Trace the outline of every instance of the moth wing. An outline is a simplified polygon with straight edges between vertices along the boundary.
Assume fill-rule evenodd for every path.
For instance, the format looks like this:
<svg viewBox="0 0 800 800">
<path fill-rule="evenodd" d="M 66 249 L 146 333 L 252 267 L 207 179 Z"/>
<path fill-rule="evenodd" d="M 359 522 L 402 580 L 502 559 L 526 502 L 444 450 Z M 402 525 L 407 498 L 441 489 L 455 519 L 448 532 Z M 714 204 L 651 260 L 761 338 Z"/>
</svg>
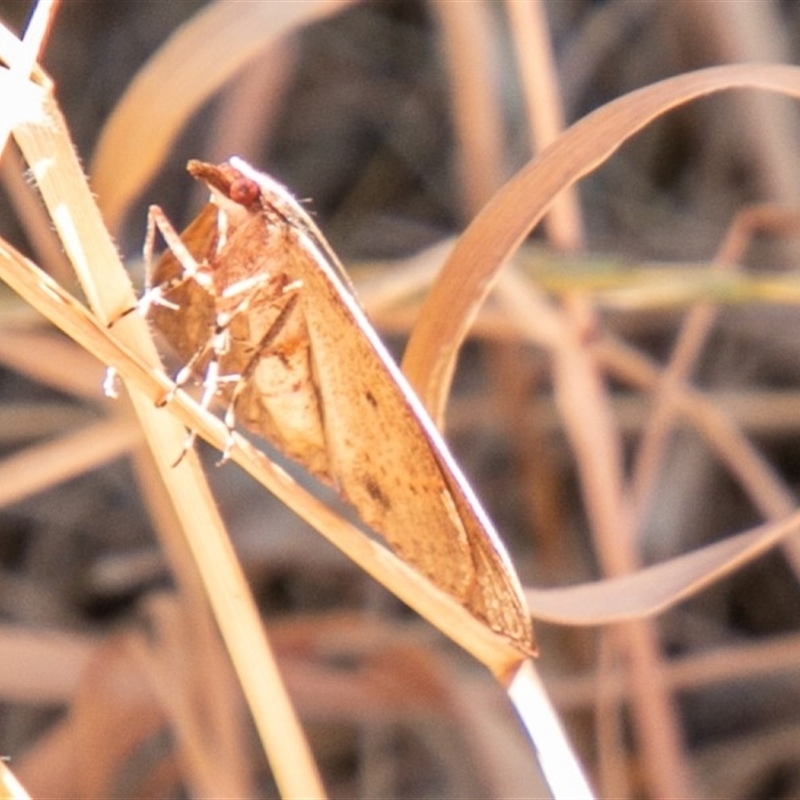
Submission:
<svg viewBox="0 0 800 800">
<path fill-rule="evenodd" d="M 356 302 L 307 239 L 300 235 L 290 269 L 302 283 L 301 303 L 311 339 L 313 364 L 321 400 L 331 471 L 338 488 L 370 527 L 384 536 L 397 553 L 445 591 L 459 599 L 473 614 L 530 651 L 533 647 L 531 627 L 518 582 L 503 547 L 431 421 Z"/>
<path fill-rule="evenodd" d="M 470 501 L 454 472 L 442 463 L 442 473 L 450 488 L 452 496 L 467 532 L 476 578 L 471 587 L 467 604 L 473 614 L 487 622 L 492 629 L 505 634 L 531 652 L 535 652 L 531 619 L 515 570 L 510 564 L 505 549 L 487 518 L 481 523 L 477 521 L 486 515 L 474 499 Z M 437 455 L 442 456 L 442 452 L 437 450 Z"/>
<path fill-rule="evenodd" d="M 327 456 L 322 435 L 320 414 L 314 388 L 304 385 L 310 382 L 308 362 L 308 333 L 300 313 L 290 314 L 267 349 L 259 354 L 259 342 L 274 324 L 281 309 L 272 294 L 273 288 L 256 289 L 246 313 L 234 314 L 227 326 L 229 340 L 223 352 L 217 353 L 221 380 L 218 393 L 223 403 L 231 401 L 236 384 L 224 378 L 244 371 L 254 356 L 259 356 L 255 374 L 236 388 L 235 416 L 237 420 L 269 441 L 277 448 L 302 464 L 317 477 L 328 480 Z M 184 267 L 170 250 L 166 250 L 150 273 L 149 285 L 163 288 L 164 299 L 178 308 L 155 304 L 149 310 L 148 317 L 167 342 L 174 355 L 184 364 L 204 346 L 209 345 L 218 321 L 215 294 L 191 278 L 169 289 L 169 282 L 179 280 L 185 273 Z M 216 295 L 225 288 L 220 281 L 244 277 L 252 264 L 229 263 L 233 254 L 241 254 L 250 231 L 246 229 L 235 230 L 218 253 L 219 210 L 216 204 L 209 202 L 181 234 L 181 240 L 197 263 L 211 269 L 217 280 Z M 265 254 L 251 255 L 267 273 L 276 256 L 267 250 Z M 195 377 L 202 378 L 208 359 L 203 357 L 194 368 Z M 239 272 L 232 276 L 217 275 L 222 263 L 228 263 L 228 271 Z M 262 229 L 255 238 L 260 246 L 268 245 Z"/>
<path fill-rule="evenodd" d="M 164 293 L 164 299 L 178 306 L 178 310 L 154 303 L 149 309 L 148 318 L 159 331 L 176 357 L 184 364 L 194 355 L 200 345 L 208 340 L 214 324 L 215 314 L 213 297 L 194 280 L 187 280 Z M 197 262 L 202 263 L 209 258 L 215 245 L 217 228 L 217 208 L 209 202 L 181 234 L 181 239 Z M 164 287 L 184 275 L 184 268 L 170 250 L 165 250 L 153 268 L 146 264 L 149 274 L 148 284 L 155 288 Z"/>
<path fill-rule="evenodd" d="M 258 312 L 270 306 L 274 300 L 267 292 L 259 292 L 253 303 L 253 313 L 238 314 L 231 324 L 232 340 L 230 350 L 222 362 L 227 373 L 241 372 L 254 356 L 257 361 L 251 375 L 237 387 L 236 420 L 261 435 L 286 455 L 301 464 L 318 478 L 330 483 L 330 473 L 318 392 L 311 375 L 310 358 L 310 340 L 305 320 L 299 308 L 290 308 L 285 315 L 263 315 Z M 269 346 L 260 346 L 265 334 L 270 336 Z M 228 388 L 224 394 L 230 396 L 232 389 Z"/>
<path fill-rule="evenodd" d="M 443 590 L 455 597 L 475 616 L 528 652 L 535 652 L 532 629 L 519 582 L 504 547 L 429 417 L 377 336 L 352 294 L 345 287 L 344 270 L 315 224 L 284 187 L 237 158 L 231 158 L 230 165 L 261 187 L 263 206 L 273 220 L 263 219 L 266 234 L 290 238 L 280 265 L 298 285 L 299 302 L 310 343 L 311 366 L 318 391 L 331 477 L 336 488 L 356 508 L 363 520 L 386 539 L 396 552 Z"/>
</svg>

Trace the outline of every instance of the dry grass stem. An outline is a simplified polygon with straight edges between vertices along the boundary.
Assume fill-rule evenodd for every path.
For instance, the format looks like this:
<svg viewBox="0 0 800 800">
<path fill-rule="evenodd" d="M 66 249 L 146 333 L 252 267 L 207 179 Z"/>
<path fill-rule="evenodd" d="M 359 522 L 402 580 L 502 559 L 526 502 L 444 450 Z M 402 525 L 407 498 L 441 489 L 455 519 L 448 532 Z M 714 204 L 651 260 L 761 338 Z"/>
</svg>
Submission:
<svg viewBox="0 0 800 800">
<path fill-rule="evenodd" d="M 0 463 L 0 505 L 8 505 L 90 470 L 98 468 L 125 453 L 140 440 L 142 434 L 132 418 L 127 417 L 103 421 L 39 445 L 29 447 L 19 454 L 8 457 Z"/>
<path fill-rule="evenodd" d="M 186 543 L 203 578 L 210 603 L 255 716 L 255 720 L 279 782 L 290 795 L 324 796 L 322 785 L 292 707 L 285 693 L 255 606 L 195 457 L 190 456 L 174 469 L 175 452 L 180 452 L 185 434 L 181 425 L 155 409 L 151 399 L 132 391 L 131 398 L 184 527 Z M 88 298 L 105 323 L 135 302 L 130 283 L 101 220 L 75 156 L 61 114 L 50 94 L 42 93 L 40 114 L 13 129 L 16 138 L 30 166 Z M 130 317 L 118 332 L 154 366 L 159 359 L 144 322 Z"/>
<path fill-rule="evenodd" d="M 494 193 L 505 177 L 505 167 L 501 151 L 502 123 L 499 101 L 499 64 L 494 49 L 492 31 L 494 24 L 490 2 L 478 2 L 457 6 L 444 0 L 433 0 L 431 8 L 441 29 L 441 36 L 451 87 L 452 110 L 457 140 L 456 154 L 458 159 L 464 219 L 470 219 Z M 472 54 L 478 52 L 483 54 L 481 59 L 475 59 Z"/>
<path fill-rule="evenodd" d="M 548 29 L 544 3 L 539 0 L 524 2 L 520 0 L 506 0 L 505 5 L 515 54 L 519 67 L 519 77 L 525 97 L 525 108 L 533 153 L 540 153 L 566 128 L 554 58 Z M 544 223 L 549 241 L 557 250 L 578 251 L 583 245 L 582 221 L 577 193 L 573 188 L 559 195 L 545 218 Z"/>
<path fill-rule="evenodd" d="M 9 767 L 4 763 L 0 761 L 0 796 L 5 800 L 29 800 L 30 796 L 23 787 Z"/>
<path fill-rule="evenodd" d="M 60 391 L 89 401 L 96 405 L 102 405 L 106 398 L 98 397 L 97 387 L 103 382 L 103 368 L 91 357 L 58 334 L 51 331 L 44 332 L 29 325 L 21 327 L 11 323 L 3 326 L 3 334 L 0 338 L 0 362 L 35 381 Z"/>
</svg>

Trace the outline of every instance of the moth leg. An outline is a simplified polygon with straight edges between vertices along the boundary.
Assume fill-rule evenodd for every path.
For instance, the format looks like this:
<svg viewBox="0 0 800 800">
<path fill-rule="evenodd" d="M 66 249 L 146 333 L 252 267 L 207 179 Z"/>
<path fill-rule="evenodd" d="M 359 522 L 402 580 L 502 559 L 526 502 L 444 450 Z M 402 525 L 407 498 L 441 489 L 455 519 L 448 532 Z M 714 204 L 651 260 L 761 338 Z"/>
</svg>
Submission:
<svg viewBox="0 0 800 800">
<path fill-rule="evenodd" d="M 213 279 L 205 264 L 198 262 L 188 249 L 160 206 L 152 205 L 148 210 L 146 234 L 143 249 L 143 257 L 145 265 L 145 289 L 135 308 L 142 316 L 146 316 L 151 306 L 159 305 L 178 311 L 180 307 L 167 299 L 165 295 L 192 279 L 213 294 Z M 157 286 L 151 285 L 153 257 L 156 237 L 156 233 L 160 233 L 169 251 L 181 267 L 181 274 Z M 126 314 L 135 309 L 129 309 Z"/>
<path fill-rule="evenodd" d="M 204 410 L 209 410 L 214 397 L 219 394 L 223 383 L 241 383 L 242 377 L 239 373 L 226 375 L 219 374 L 222 357 L 230 350 L 230 324 L 235 317 L 247 308 L 252 294 L 249 294 L 230 311 L 218 313 L 208 336 L 203 343 L 176 374 L 173 380 L 173 385 L 163 402 L 164 405 L 173 398 L 178 389 L 188 383 L 204 359 L 208 358 L 201 382 L 203 390 L 199 403 Z M 220 463 L 228 460 L 233 443 L 233 423 L 229 424 L 226 414 L 226 425 L 228 433 Z M 180 454 L 175 464 L 179 463 L 195 442 L 196 432 L 190 430 L 184 443 Z"/>
<path fill-rule="evenodd" d="M 238 376 L 226 376 L 225 381 L 235 378 L 236 384 L 229 400 L 224 417 L 225 424 L 229 432 L 228 444 L 222 454 L 222 463 L 230 457 L 230 449 L 233 443 L 232 433 L 235 428 L 235 407 L 240 395 L 252 377 L 264 353 L 269 349 L 285 326 L 297 304 L 299 296 L 296 292 L 300 287 L 300 283 L 287 285 L 283 291 L 292 294 L 260 341 L 256 345 L 250 358 Z"/>
<path fill-rule="evenodd" d="M 196 366 L 209 351 L 210 347 L 210 340 L 207 340 L 178 372 L 174 377 L 172 386 L 162 400 L 157 403 L 159 407 L 165 406 L 172 400 L 179 389 L 188 382 Z M 196 431 L 189 429 L 178 456 L 171 466 L 176 467 L 183 459 L 194 444 L 196 437 Z M 201 400 L 201 406 L 207 409 L 213 395 L 206 389 Z M 207 368 L 203 384 L 207 383 L 209 376 L 209 368 Z"/>
<path fill-rule="evenodd" d="M 261 284 L 269 282 L 272 278 L 271 274 L 267 272 L 263 272 L 246 278 L 236 282 L 228 286 L 221 292 L 220 297 L 227 299 L 242 294 L 246 296 L 231 311 L 227 312 L 227 316 L 231 319 L 247 309 Z"/>
<path fill-rule="evenodd" d="M 175 377 L 173 386 L 164 401 L 169 402 L 180 387 L 186 384 L 194 373 L 196 367 L 206 356 L 211 354 L 201 382 L 203 389 L 199 404 L 207 412 L 214 398 L 219 392 L 222 384 L 241 380 L 238 374 L 220 375 L 220 358 L 228 350 L 228 335 L 227 324 L 218 323 L 213 333 L 180 370 Z M 196 431 L 189 429 L 180 454 L 172 466 L 179 464 L 196 440 Z M 223 453 L 223 461 L 228 457 L 232 444 L 232 432 L 229 428 L 229 434 Z"/>
</svg>

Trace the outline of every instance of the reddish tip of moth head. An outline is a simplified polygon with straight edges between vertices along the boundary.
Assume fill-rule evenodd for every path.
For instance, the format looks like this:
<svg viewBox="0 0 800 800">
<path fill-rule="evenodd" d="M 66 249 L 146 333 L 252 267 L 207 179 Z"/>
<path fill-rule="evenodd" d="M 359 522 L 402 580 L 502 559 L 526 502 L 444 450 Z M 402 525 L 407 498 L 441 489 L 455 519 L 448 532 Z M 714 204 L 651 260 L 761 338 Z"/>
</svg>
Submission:
<svg viewBox="0 0 800 800">
<path fill-rule="evenodd" d="M 248 206 L 254 202 L 259 196 L 260 191 L 258 185 L 252 180 L 242 175 L 240 175 L 231 181 L 228 191 L 228 195 L 231 200 L 243 206 Z"/>
<path fill-rule="evenodd" d="M 236 203 L 246 207 L 255 202 L 260 196 L 260 190 L 258 184 L 227 163 L 216 165 L 196 160 L 190 160 L 187 166 L 189 173 L 195 178 L 203 181 Z"/>
</svg>

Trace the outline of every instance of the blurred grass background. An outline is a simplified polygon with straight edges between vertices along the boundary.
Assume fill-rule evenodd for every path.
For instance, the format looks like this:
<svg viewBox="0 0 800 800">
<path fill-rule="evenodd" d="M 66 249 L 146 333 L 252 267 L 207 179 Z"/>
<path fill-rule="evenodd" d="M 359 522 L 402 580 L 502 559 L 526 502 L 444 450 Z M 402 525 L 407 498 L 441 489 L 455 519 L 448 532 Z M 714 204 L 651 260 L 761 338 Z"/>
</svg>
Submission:
<svg viewBox="0 0 800 800">
<path fill-rule="evenodd" d="M 299 32 L 250 66 L 194 117 L 118 232 L 118 243 L 136 275 L 148 204 L 158 202 L 177 225 L 188 222 L 204 200 L 183 171 L 187 158 L 223 159 L 246 141 L 248 158 L 308 199 L 321 228 L 356 278 L 459 232 L 474 213 L 466 196 L 441 21 L 435 2 L 359 2 Z M 233 468 L 209 469 L 210 479 L 267 620 L 332 797 L 538 796 L 532 758 L 501 692 L 490 679 Z M 186 766 L 175 762 L 169 717 L 120 658 L 117 642 L 144 627 L 157 630 L 172 588 L 129 457 L 122 458 L 25 497 L 10 498 L 0 512 L 0 609 L 14 668 L 0 681 L 0 750 L 32 789 L 76 762 L 55 760 L 71 717 L 83 720 L 79 749 L 87 751 L 135 718 L 151 720 L 108 760 L 110 775 L 80 785 L 113 787 L 116 796 L 191 796 Z M 659 619 L 662 677 L 670 689 L 691 791 L 697 797 L 786 798 L 800 794 L 799 578 L 777 551 Z M 682 108 L 653 124 L 579 187 L 585 242 L 567 263 L 587 267 L 601 259 L 623 276 L 628 266 L 708 264 L 737 211 L 764 200 L 800 208 L 798 109 L 792 103 L 725 94 Z M 485 336 L 466 346 L 448 413 L 448 437 L 510 549 L 524 582 L 558 586 L 598 575 L 571 453 L 553 409 L 546 356 L 514 338 Z M 731 61 L 799 61 L 800 6 L 766 0 L 761 3 L 555 0 L 544 3 L 567 123 L 631 89 L 698 67 Z M 741 303 L 724 308 L 692 380 L 740 422 L 792 494 L 797 490 L 799 319 L 794 305 Z M 204 3 L 134 2 L 63 4 L 44 57 L 85 164 L 89 164 L 104 121 L 142 64 Z M 626 704 L 625 664 L 616 665 L 599 701 L 595 676 L 602 653 L 596 631 L 539 626 L 543 669 L 577 747 L 600 785 L 616 796 L 656 796 Z M 0 452 L 12 470 L 15 457 L 109 413 L 101 392 L 102 370 L 32 319 L 24 337 L 0 343 Z M 759 513 L 693 430 L 683 426 L 667 448 L 639 543 L 643 562 L 662 560 L 759 522 Z M 491 70 L 502 135 L 497 185 L 532 157 L 506 4 L 487 3 L 486 51 L 471 56 Z M 667 357 L 685 308 L 635 308 L 602 312 L 601 323 L 661 362 Z M 795 269 L 797 243 L 784 234 L 759 238 L 743 263 L 754 271 Z M 649 401 L 620 382 L 612 387 L 629 458 L 633 462 Z M 243 769 L 257 797 L 275 792 L 251 732 Z M 0 233 L 24 250 L 35 251 L 4 192 Z M 30 4 L 1 0 L 0 18 L 20 31 Z M 536 233 L 536 253 L 555 271 L 567 258 Z M 385 315 L 393 352 L 402 352 L 403 324 Z M 85 714 L 90 692 L 99 708 L 119 706 L 121 719 Z M 609 696 L 622 700 L 614 709 L 615 738 L 601 720 Z M 26 313 L 4 293 L 5 318 Z M 48 675 L 20 665 L 43 661 L 56 666 Z M 126 717 L 119 687 L 136 696 Z M 214 768 L 232 770 L 220 757 Z"/>
</svg>

